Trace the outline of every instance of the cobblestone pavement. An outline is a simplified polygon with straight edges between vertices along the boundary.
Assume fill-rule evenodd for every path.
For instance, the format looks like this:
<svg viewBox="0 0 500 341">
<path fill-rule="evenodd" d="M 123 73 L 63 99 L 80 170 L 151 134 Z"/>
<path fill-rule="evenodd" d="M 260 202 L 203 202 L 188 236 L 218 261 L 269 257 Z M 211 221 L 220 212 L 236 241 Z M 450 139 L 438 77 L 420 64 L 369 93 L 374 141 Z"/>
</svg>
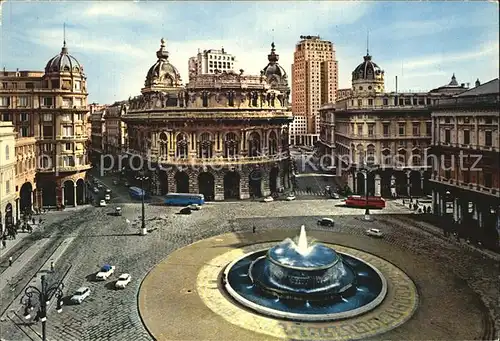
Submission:
<svg viewBox="0 0 500 341">
<path fill-rule="evenodd" d="M 398 214 L 406 213 L 406 209 L 389 201 L 386 210 L 373 211 L 376 221 L 367 223 L 359 219 L 365 210 L 337 207 L 335 201 L 325 200 L 301 200 L 303 201 L 261 203 L 255 202 L 209 203 L 202 210 L 191 215 L 177 215 L 179 208 L 149 205 L 146 208 L 147 228 L 155 230 L 146 236 L 138 236 L 140 203 L 116 203 L 104 208 L 89 208 L 67 219 L 57 230 L 64 237 L 74 236 L 74 241 L 58 262 L 58 268 L 64 268 L 71 263 L 73 267 L 64 282 L 68 296 L 80 286 L 89 286 L 92 292 L 90 297 L 80 305 L 65 305 L 62 314 L 50 310 L 47 323 L 48 337 L 51 341 L 90 340 L 151 340 L 141 321 L 137 309 L 137 294 L 141 281 L 148 271 L 174 250 L 204 238 L 228 232 L 249 231 L 254 225 L 257 230 L 280 227 L 298 229 L 303 224 L 310 228 L 320 228 L 316 224 L 318 218 L 332 216 L 339 226 L 329 229 L 333 232 L 340 231 L 353 234 L 363 234 L 366 228 L 373 227 L 382 229 L 385 234 L 385 241 L 406 250 L 443 264 L 444 271 L 452 271 L 469 283 L 490 311 L 492 318 L 498 317 L 497 294 L 499 272 L 498 262 L 472 250 L 444 241 L 432 234 L 421 230 L 398 218 Z M 6 340 L 27 340 L 25 334 L 12 322 L 8 320 L 0 323 L 2 338 Z M 105 262 L 117 267 L 114 275 L 107 282 L 93 282 L 93 276 Z M 132 274 L 132 281 L 125 290 L 115 291 L 113 285 L 118 275 L 124 272 Z M 119 217 L 108 215 L 119 204 L 123 210 L 123 216 Z M 34 330 L 40 330 L 40 325 L 33 325 Z M 72 220 L 77 227 L 70 228 Z"/>
</svg>

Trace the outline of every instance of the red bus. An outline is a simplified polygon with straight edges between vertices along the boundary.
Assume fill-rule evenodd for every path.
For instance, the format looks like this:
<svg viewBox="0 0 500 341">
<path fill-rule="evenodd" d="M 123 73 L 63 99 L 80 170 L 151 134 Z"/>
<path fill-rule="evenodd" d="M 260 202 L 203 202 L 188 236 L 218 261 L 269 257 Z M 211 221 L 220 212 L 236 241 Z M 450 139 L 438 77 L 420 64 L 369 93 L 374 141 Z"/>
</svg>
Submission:
<svg viewBox="0 0 500 341">
<path fill-rule="evenodd" d="M 355 195 L 351 195 L 353 196 L 350 196 L 346 199 L 345 204 L 347 207 L 366 208 L 368 205 L 368 208 L 385 208 L 385 201 L 383 198 L 374 196 L 369 196 L 368 199 L 368 204 L 367 206 L 367 201 L 365 196 Z"/>
</svg>

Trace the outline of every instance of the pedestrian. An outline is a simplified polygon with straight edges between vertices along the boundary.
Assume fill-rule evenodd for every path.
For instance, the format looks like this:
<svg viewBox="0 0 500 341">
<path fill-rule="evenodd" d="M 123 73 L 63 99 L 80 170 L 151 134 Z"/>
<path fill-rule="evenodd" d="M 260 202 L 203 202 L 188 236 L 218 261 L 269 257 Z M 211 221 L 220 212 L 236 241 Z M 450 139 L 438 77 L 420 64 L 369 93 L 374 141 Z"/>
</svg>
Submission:
<svg viewBox="0 0 500 341">
<path fill-rule="evenodd" d="M 55 268 L 54 263 L 55 262 L 51 261 L 50 266 L 50 271 L 53 272 L 55 271 Z"/>
<path fill-rule="evenodd" d="M 254 233 L 256 232 L 256 228 L 255 225 L 253 225 L 252 230 L 253 234 Z"/>
<path fill-rule="evenodd" d="M 6 239 L 4 238 L 2 238 L 2 246 L 5 250 L 6 246 Z"/>
<path fill-rule="evenodd" d="M 11 255 L 9 258 L 9 267 L 12 266 L 13 261 L 13 257 Z"/>
<path fill-rule="evenodd" d="M 33 225 L 35 225 L 36 224 L 35 217 L 33 217 L 32 220 Z"/>
<path fill-rule="evenodd" d="M 42 219 L 40 216 L 39 221 L 39 225 L 43 224 L 42 223 Z"/>
</svg>

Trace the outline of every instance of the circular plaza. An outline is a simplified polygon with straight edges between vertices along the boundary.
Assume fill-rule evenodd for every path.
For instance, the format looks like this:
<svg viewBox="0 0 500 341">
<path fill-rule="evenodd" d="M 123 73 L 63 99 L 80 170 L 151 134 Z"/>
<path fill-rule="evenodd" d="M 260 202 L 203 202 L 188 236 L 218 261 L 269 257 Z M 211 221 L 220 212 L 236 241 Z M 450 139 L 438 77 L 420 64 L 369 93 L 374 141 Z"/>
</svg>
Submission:
<svg viewBox="0 0 500 341">
<path fill-rule="evenodd" d="M 383 278 L 384 288 L 378 296 L 359 313 L 346 312 L 339 315 L 324 315 L 320 319 L 308 318 L 297 318 L 293 315 L 281 314 L 273 316 L 265 309 L 244 302 L 228 290 L 228 270 L 242 259 L 272 248 L 285 239 L 297 237 L 298 228 L 272 229 L 256 233 L 246 232 L 224 234 L 199 241 L 175 251 L 152 269 L 142 282 L 138 296 L 139 312 L 146 328 L 155 340 L 197 339 L 202 340 L 281 340 L 285 339 L 300 340 L 411 339 L 484 339 L 490 323 L 488 315 L 475 294 L 463 281 L 423 255 L 405 250 L 381 240 L 341 233 L 334 233 L 322 230 L 308 230 L 309 239 L 334 250 L 348 260 L 352 258 L 369 265 Z"/>
</svg>

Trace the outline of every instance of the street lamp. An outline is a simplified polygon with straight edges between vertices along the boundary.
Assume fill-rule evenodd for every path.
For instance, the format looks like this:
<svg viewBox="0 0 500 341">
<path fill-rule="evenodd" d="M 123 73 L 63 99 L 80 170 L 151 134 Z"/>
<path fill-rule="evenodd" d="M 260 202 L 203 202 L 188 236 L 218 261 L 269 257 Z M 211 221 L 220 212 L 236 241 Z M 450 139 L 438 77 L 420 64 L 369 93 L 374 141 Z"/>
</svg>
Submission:
<svg viewBox="0 0 500 341">
<path fill-rule="evenodd" d="M 147 232 L 145 224 L 145 198 L 144 181 L 149 179 L 149 177 L 145 176 L 145 172 L 141 172 L 139 177 L 137 175 L 136 179 L 141 181 L 141 192 L 142 190 L 141 197 L 141 206 L 142 210 L 141 225 L 141 230 L 140 234 L 144 236 L 145 234 L 146 236 Z"/>
<path fill-rule="evenodd" d="M 35 308 L 35 305 L 39 305 L 35 316 L 35 321 L 41 320 L 42 324 L 42 341 L 46 341 L 46 332 L 47 310 L 53 296 L 55 296 L 57 300 L 57 305 L 56 310 L 58 313 L 62 312 L 62 307 L 63 303 L 62 299 L 64 295 L 63 293 L 64 285 L 62 282 L 58 282 L 50 286 L 48 285 L 45 274 L 41 278 L 41 289 L 34 286 L 28 286 L 25 290 L 24 294 L 21 299 L 21 302 L 24 306 L 24 319 L 30 319 L 32 312 Z"/>
<path fill-rule="evenodd" d="M 361 171 L 364 176 L 365 180 L 365 212 L 363 220 L 366 221 L 371 221 L 373 220 L 370 214 L 369 210 L 368 189 L 368 175 L 372 173 L 373 171 L 377 169 L 377 167 L 372 166 L 370 163 L 364 162 L 362 171 Z"/>
</svg>

